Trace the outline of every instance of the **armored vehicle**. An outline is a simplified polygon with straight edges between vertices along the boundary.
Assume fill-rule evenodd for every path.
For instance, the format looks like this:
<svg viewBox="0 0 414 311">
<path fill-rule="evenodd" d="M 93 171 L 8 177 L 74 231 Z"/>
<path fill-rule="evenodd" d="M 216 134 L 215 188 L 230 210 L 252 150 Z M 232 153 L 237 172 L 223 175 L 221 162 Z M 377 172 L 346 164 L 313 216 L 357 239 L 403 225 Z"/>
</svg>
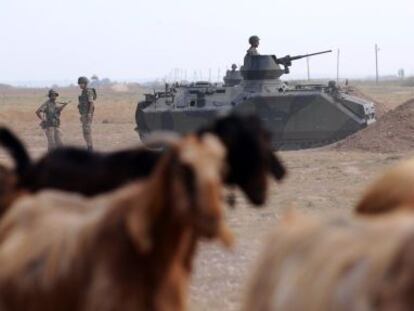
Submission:
<svg viewBox="0 0 414 311">
<path fill-rule="evenodd" d="M 226 82 L 223 86 L 206 82 L 198 82 L 187 85 L 180 85 L 166 86 L 165 90 L 151 94 L 146 94 L 145 100 L 138 103 L 136 113 L 137 130 L 143 142 L 150 133 L 157 130 L 166 130 L 186 133 L 196 129 L 218 116 L 233 112 L 243 114 L 257 114 L 273 134 L 273 148 L 287 150 L 318 147 L 338 141 L 366 127 L 375 121 L 375 111 L 374 104 L 366 100 L 349 95 L 343 91 L 332 81 L 326 85 L 318 84 L 301 85 L 291 86 L 281 81 L 280 76 L 289 73 L 289 68 L 294 60 L 329 52 L 325 51 L 308 55 L 290 56 L 279 58 L 273 55 L 246 55 L 243 66 L 240 71 L 241 79 L 240 83 Z"/>
<path fill-rule="evenodd" d="M 242 82 L 243 78 L 240 70 L 237 70 L 237 66 L 238 65 L 234 64 L 231 66 L 231 70 L 228 70 L 223 80 L 224 80 L 224 86 L 234 86 L 238 85 Z"/>
</svg>

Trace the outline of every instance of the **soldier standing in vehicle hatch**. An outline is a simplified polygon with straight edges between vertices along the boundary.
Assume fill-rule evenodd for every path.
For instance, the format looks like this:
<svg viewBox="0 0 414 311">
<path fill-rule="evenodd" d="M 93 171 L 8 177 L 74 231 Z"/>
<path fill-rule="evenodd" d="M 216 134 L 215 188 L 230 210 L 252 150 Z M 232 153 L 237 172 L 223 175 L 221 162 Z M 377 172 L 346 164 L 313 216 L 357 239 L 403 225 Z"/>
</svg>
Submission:
<svg viewBox="0 0 414 311">
<path fill-rule="evenodd" d="M 59 103 L 56 101 L 59 94 L 55 90 L 51 89 L 48 93 L 49 100 L 42 104 L 35 112 L 39 119 L 43 120 L 40 125 L 45 132 L 48 142 L 48 149 L 50 150 L 62 146 L 62 141 L 60 128 L 60 115 L 62 111 L 68 103 Z"/>
<path fill-rule="evenodd" d="M 92 133 L 92 123 L 94 111 L 94 103 L 96 99 L 96 91 L 92 88 L 88 88 L 89 81 L 87 77 L 79 77 L 78 82 L 79 87 L 83 91 L 79 97 L 79 103 L 78 107 L 80 114 L 80 120 L 82 124 L 83 135 L 87 145 L 87 149 L 91 151 L 93 150 Z"/>
<path fill-rule="evenodd" d="M 259 55 L 259 52 L 257 50 L 258 47 L 260 42 L 260 38 L 258 36 L 254 35 L 249 38 L 249 44 L 251 45 L 249 49 L 247 51 L 247 55 Z"/>
</svg>

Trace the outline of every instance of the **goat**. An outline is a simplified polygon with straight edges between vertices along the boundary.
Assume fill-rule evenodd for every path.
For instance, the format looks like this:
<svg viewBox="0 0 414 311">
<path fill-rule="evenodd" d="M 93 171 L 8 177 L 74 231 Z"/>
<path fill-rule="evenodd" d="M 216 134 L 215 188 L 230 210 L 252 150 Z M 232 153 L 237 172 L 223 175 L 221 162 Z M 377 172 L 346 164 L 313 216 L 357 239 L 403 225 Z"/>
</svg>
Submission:
<svg viewBox="0 0 414 311">
<path fill-rule="evenodd" d="M 272 140 L 272 135 L 263 125 L 261 121 L 258 117 L 252 115 L 248 116 L 243 116 L 233 114 L 218 119 L 214 122 L 197 131 L 198 135 L 203 135 L 209 133 L 216 135 L 222 142 L 225 146 L 227 151 L 227 164 L 229 168 L 228 174 L 225 179 L 226 184 L 238 186 L 246 195 L 251 202 L 256 205 L 260 205 L 264 204 L 267 196 L 268 184 L 267 180 L 269 175 L 278 181 L 282 180 L 286 174 L 286 170 L 283 164 L 277 156 L 273 153 Z"/>
<path fill-rule="evenodd" d="M 243 310 L 269 311 L 274 310 L 335 310 L 339 311 L 352 310 L 414 310 L 414 300 L 412 294 L 414 290 L 414 213 L 397 213 L 383 217 L 371 217 L 331 218 L 320 220 L 305 216 L 289 215 L 271 235 L 248 288 Z"/>
<path fill-rule="evenodd" d="M 21 158 L 28 159 L 19 165 L 25 168 L 17 171 L 21 187 L 30 192 L 36 192 L 43 189 L 50 188 L 80 193 L 88 196 L 92 196 L 110 191 L 138 178 L 145 178 L 151 173 L 161 157 L 163 153 L 143 148 L 138 148 L 110 153 L 89 152 L 80 148 L 67 147 L 51 151 L 36 163 L 31 163 L 28 156 L 20 156 L 21 153 L 27 153 L 19 140 L 3 127 L 0 131 L 0 143 L 9 150 L 17 159 Z M 270 174 L 277 180 L 282 180 L 285 175 L 285 168 L 278 158 L 272 153 L 271 135 L 262 125 L 258 117 L 229 115 L 214 122 L 198 131 L 196 135 L 200 137 L 209 133 L 217 136 L 226 147 L 228 172 L 223 178 L 226 185 L 239 186 L 251 202 L 257 205 L 261 205 L 265 202 L 268 185 L 267 179 Z M 6 136 L 7 140 L 2 138 Z"/>
<path fill-rule="evenodd" d="M 219 239 L 227 246 L 232 245 L 232 236 L 223 219 L 220 190 L 222 185 L 220 175 L 224 164 L 225 150 L 219 141 L 210 134 L 200 138 L 191 136 L 182 140 L 163 155 L 150 177 L 144 181 L 135 182 L 121 188 L 113 193 L 87 198 L 72 194 L 49 190 L 25 196 L 16 201 L 0 221 L 0 310 L 26 310 L 30 311 L 67 310 L 169 310 L 186 310 L 186 295 L 193 256 L 200 238 Z"/>
<path fill-rule="evenodd" d="M 377 214 L 389 212 L 397 208 L 401 208 L 403 206 L 406 208 L 414 209 L 414 159 L 397 164 L 397 165 L 393 167 L 382 176 L 370 187 L 357 205 L 355 211 L 359 214 Z"/>
</svg>

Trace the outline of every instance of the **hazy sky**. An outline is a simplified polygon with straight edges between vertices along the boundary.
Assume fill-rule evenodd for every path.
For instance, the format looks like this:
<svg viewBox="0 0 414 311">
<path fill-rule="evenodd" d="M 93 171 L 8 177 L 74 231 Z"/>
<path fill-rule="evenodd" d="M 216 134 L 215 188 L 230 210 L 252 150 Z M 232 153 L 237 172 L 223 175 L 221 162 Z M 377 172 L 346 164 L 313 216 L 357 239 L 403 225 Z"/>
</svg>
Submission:
<svg viewBox="0 0 414 311">
<path fill-rule="evenodd" d="M 73 81 L 80 75 L 96 75 L 116 79 L 140 80 L 166 77 L 175 67 L 187 72 L 187 78 L 193 78 L 195 70 L 199 79 L 200 71 L 204 79 L 208 78 L 210 67 L 213 78 L 217 77 L 219 67 L 222 72 L 234 62 L 240 64 L 248 46 L 247 39 L 252 33 L 261 36 L 260 52 L 264 54 L 291 55 L 328 49 L 341 49 L 341 77 L 364 77 L 375 75 L 374 44 L 379 43 L 380 74 L 395 74 L 399 68 L 404 68 L 407 74 L 414 75 L 414 0 L 408 0 L 300 0 L 248 0 L 168 0 L 119 0 L 115 1 L 97 0 L 72 0 L 68 1 L 50 0 L 0 0 L 0 82 L 27 81 Z M 311 58 L 311 74 L 315 77 L 336 77 L 336 54 Z M 299 61 L 292 69 L 291 78 L 306 77 L 306 61 Z"/>
</svg>

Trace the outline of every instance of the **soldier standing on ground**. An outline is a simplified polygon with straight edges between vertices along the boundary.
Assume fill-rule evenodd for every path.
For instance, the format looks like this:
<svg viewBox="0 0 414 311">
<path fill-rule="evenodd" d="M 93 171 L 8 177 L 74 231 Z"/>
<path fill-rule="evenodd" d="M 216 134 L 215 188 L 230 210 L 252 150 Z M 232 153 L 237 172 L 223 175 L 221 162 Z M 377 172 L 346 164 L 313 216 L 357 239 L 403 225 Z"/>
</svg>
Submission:
<svg viewBox="0 0 414 311">
<path fill-rule="evenodd" d="M 92 133 L 92 129 L 91 129 L 94 111 L 94 102 L 96 99 L 96 91 L 92 88 L 88 88 L 88 84 L 89 82 L 88 78 L 84 77 L 80 77 L 78 80 L 78 84 L 82 92 L 79 98 L 79 103 L 78 107 L 80 114 L 80 120 L 82 124 L 83 134 L 88 150 L 93 150 Z"/>
<path fill-rule="evenodd" d="M 249 49 L 247 51 L 247 55 L 259 55 L 259 52 L 257 50 L 258 47 L 260 42 L 260 38 L 258 36 L 254 35 L 249 38 L 249 44 L 251 45 Z"/>
<path fill-rule="evenodd" d="M 49 100 L 48 100 L 39 107 L 35 113 L 42 121 L 40 125 L 45 132 L 48 142 L 48 149 L 50 150 L 62 146 L 62 141 L 60 128 L 60 115 L 62 111 L 68 103 L 59 103 L 56 101 L 59 94 L 55 90 L 51 89 L 48 93 Z"/>
</svg>

